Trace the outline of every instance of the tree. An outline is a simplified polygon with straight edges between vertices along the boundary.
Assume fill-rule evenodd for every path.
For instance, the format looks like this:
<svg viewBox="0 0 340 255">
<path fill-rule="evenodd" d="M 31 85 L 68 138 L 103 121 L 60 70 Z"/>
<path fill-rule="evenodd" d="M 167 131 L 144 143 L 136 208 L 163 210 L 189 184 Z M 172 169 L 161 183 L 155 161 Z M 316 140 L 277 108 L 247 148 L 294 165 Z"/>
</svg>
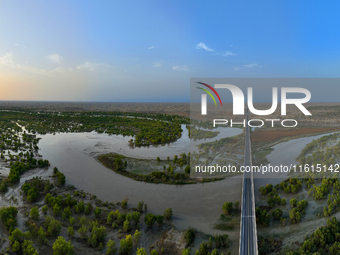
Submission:
<svg viewBox="0 0 340 255">
<path fill-rule="evenodd" d="M 17 220 L 16 218 L 18 211 L 16 207 L 11 206 L 6 208 L 5 207 L 1 208 L 0 211 L 1 219 L 4 224 L 8 230 L 13 229 L 17 224 Z"/>
<path fill-rule="evenodd" d="M 21 248 L 21 246 L 20 242 L 17 241 L 16 240 L 12 246 L 12 250 L 15 252 L 19 252 Z"/>
<path fill-rule="evenodd" d="M 264 225 L 267 226 L 269 224 L 270 218 L 270 214 L 264 209 L 259 208 L 261 207 L 256 207 L 255 211 L 256 215 L 256 220 L 260 222 Z"/>
<path fill-rule="evenodd" d="M 116 254 L 117 249 L 116 247 L 116 243 L 113 241 L 115 240 L 109 239 L 107 243 L 107 249 L 106 254 L 108 255 L 112 255 Z"/>
<path fill-rule="evenodd" d="M 182 255 L 190 255 L 190 248 L 189 246 L 186 250 L 185 247 L 182 252 Z"/>
<path fill-rule="evenodd" d="M 134 240 L 137 244 L 138 243 L 140 239 L 141 233 L 137 228 L 134 234 Z"/>
<path fill-rule="evenodd" d="M 229 215 L 233 207 L 233 203 L 231 202 L 225 202 L 222 207 L 222 209 L 225 215 Z"/>
<path fill-rule="evenodd" d="M 99 217 L 101 213 L 101 209 L 97 207 L 96 208 L 94 211 L 94 214 L 97 219 Z"/>
<path fill-rule="evenodd" d="M 273 187 L 273 185 L 271 184 L 267 184 L 266 187 L 262 187 L 262 185 L 259 190 L 260 191 L 262 195 L 264 195 L 272 191 Z"/>
<path fill-rule="evenodd" d="M 187 246 L 190 246 L 193 241 L 194 241 L 196 234 L 196 230 L 192 228 L 191 228 L 187 229 L 187 230 L 184 235 L 185 240 L 187 244 Z"/>
<path fill-rule="evenodd" d="M 112 225 L 113 220 L 112 215 L 110 212 L 107 217 L 107 223 L 108 225 Z"/>
<path fill-rule="evenodd" d="M 122 224 L 126 219 L 126 214 L 122 213 L 118 213 L 117 220 L 118 224 Z"/>
<path fill-rule="evenodd" d="M 24 240 L 23 244 L 22 242 L 22 246 L 23 254 L 26 255 L 38 255 L 38 253 L 34 247 L 33 244 L 33 242 L 29 240 Z"/>
<path fill-rule="evenodd" d="M 72 255 L 73 253 L 73 246 L 71 243 L 71 241 L 67 242 L 64 238 L 65 237 L 59 236 L 54 243 L 52 249 L 53 247 L 53 254 L 56 255 Z"/>
<path fill-rule="evenodd" d="M 17 227 L 16 229 L 12 231 L 10 237 L 9 235 L 10 245 L 12 245 L 13 246 L 17 240 L 19 243 L 19 244 L 23 242 L 26 239 L 30 237 L 30 235 L 28 231 L 27 233 L 21 232 Z"/>
<path fill-rule="evenodd" d="M 235 210 L 238 210 L 239 208 L 240 203 L 239 200 L 236 200 L 234 206 Z"/>
<path fill-rule="evenodd" d="M 126 209 L 127 208 L 128 200 L 129 200 L 127 196 L 126 196 L 122 202 L 121 203 L 122 208 Z"/>
<path fill-rule="evenodd" d="M 227 247 L 229 246 L 229 242 L 228 235 L 226 234 L 220 235 L 216 234 L 214 238 L 214 240 L 216 248 L 218 248 L 222 246 L 223 247 Z"/>
<path fill-rule="evenodd" d="M 137 248 L 137 250 L 136 255 L 147 255 L 147 253 L 145 249 L 143 248 Z"/>
<path fill-rule="evenodd" d="M 68 205 L 68 207 L 64 208 L 64 219 L 69 219 L 71 217 L 72 213 L 71 209 Z"/>
<path fill-rule="evenodd" d="M 298 199 L 294 198 L 290 200 L 290 203 L 292 207 L 296 207 L 297 203 L 297 200 Z"/>
<path fill-rule="evenodd" d="M 93 209 L 93 207 L 91 203 L 87 203 L 86 207 L 85 208 L 85 214 L 87 214 L 87 215 L 91 213 Z"/>
<path fill-rule="evenodd" d="M 81 201 L 76 205 L 74 206 L 75 212 L 75 213 L 79 213 L 84 212 L 85 208 L 84 203 L 85 202 Z"/>
<path fill-rule="evenodd" d="M 171 220 L 172 219 L 173 213 L 172 208 L 167 208 L 164 213 L 164 218 L 167 220 Z"/>
<path fill-rule="evenodd" d="M 302 201 L 297 202 L 296 206 L 299 211 L 302 212 L 304 211 L 308 204 L 308 201 L 306 200 L 300 200 Z"/>
<path fill-rule="evenodd" d="M 119 254 L 122 255 L 129 255 L 131 253 L 133 246 L 133 242 L 132 237 L 131 235 L 127 235 L 126 238 L 121 240 L 120 243 Z"/>
<path fill-rule="evenodd" d="M 48 243 L 46 242 L 48 241 L 46 237 L 46 233 L 44 231 L 42 227 L 41 226 L 38 232 L 38 244 L 41 245 Z"/>
<path fill-rule="evenodd" d="M 283 211 L 281 209 L 277 208 L 272 212 L 272 214 L 274 218 L 274 219 L 279 220 L 281 217 L 283 213 Z"/>
<path fill-rule="evenodd" d="M 164 216 L 162 215 L 157 215 L 156 218 L 156 220 L 159 226 L 162 226 L 164 223 Z"/>
<path fill-rule="evenodd" d="M 213 242 L 212 237 L 209 237 L 208 244 L 208 248 L 211 249 L 212 249 L 213 245 Z"/>
<path fill-rule="evenodd" d="M 97 245 L 103 242 L 104 242 L 105 238 L 107 234 L 106 232 L 106 228 L 104 226 L 98 227 L 98 223 L 96 222 L 91 222 L 92 228 L 92 230 L 88 239 L 88 245 L 92 246 L 93 247 L 97 247 Z"/>
<path fill-rule="evenodd" d="M 71 216 L 70 215 L 69 222 L 71 226 L 74 226 L 75 222 L 75 219 Z"/>
<path fill-rule="evenodd" d="M 127 220 L 125 220 L 123 226 L 124 231 L 127 232 L 129 231 L 130 227 L 130 222 Z"/>
<path fill-rule="evenodd" d="M 145 220 L 146 226 L 147 224 L 149 228 L 150 227 L 155 223 L 156 219 L 156 218 L 152 213 L 148 213 L 145 217 L 144 222 Z"/>
<path fill-rule="evenodd" d="M 340 222 L 334 217 L 331 219 L 327 219 L 327 226 L 322 226 L 318 228 L 312 233 L 307 237 L 306 237 L 304 241 L 297 251 L 293 252 L 293 251 L 288 252 L 287 255 L 306 254 L 311 254 L 315 255 L 328 254 L 334 255 L 338 253 L 340 247 L 339 238 Z"/>
<path fill-rule="evenodd" d="M 8 185 L 6 180 L 4 178 L 1 182 L 0 189 L 1 192 L 6 192 L 8 188 L 7 185 Z"/>
<path fill-rule="evenodd" d="M 286 205 L 286 200 L 287 199 L 283 198 L 281 200 L 281 205 Z"/>
<path fill-rule="evenodd" d="M 207 255 L 208 253 L 208 246 L 207 242 L 203 241 L 205 242 L 202 242 L 199 248 L 199 254 L 202 255 Z"/>
<path fill-rule="evenodd" d="M 69 236 L 73 237 L 75 233 L 74 234 L 74 230 L 72 226 L 69 226 L 67 232 Z"/>
<path fill-rule="evenodd" d="M 152 250 L 151 253 L 151 255 L 158 255 L 157 251 L 156 250 Z"/>
<path fill-rule="evenodd" d="M 32 209 L 31 207 L 30 213 L 30 217 L 33 219 L 38 220 L 39 218 L 39 212 L 38 207 L 33 207 Z"/>
<path fill-rule="evenodd" d="M 128 219 L 129 223 L 132 219 L 132 214 L 131 213 L 127 213 L 126 218 L 127 221 Z"/>
<path fill-rule="evenodd" d="M 135 223 L 137 225 L 139 223 L 141 215 L 140 212 L 133 212 L 132 215 L 132 219 Z"/>
<path fill-rule="evenodd" d="M 53 207 L 53 214 L 56 216 L 60 216 L 62 212 L 62 210 L 60 206 L 56 203 Z"/>
<path fill-rule="evenodd" d="M 210 255 L 219 255 L 218 250 L 216 249 L 214 249 L 211 253 Z"/>
<path fill-rule="evenodd" d="M 52 199 L 52 195 L 49 193 L 48 192 L 45 196 L 45 203 L 48 203 L 48 205 L 51 197 Z"/>
<path fill-rule="evenodd" d="M 301 218 L 301 215 L 298 209 L 297 208 L 293 208 L 289 213 L 290 220 L 292 223 L 296 223 L 300 222 Z"/>
<path fill-rule="evenodd" d="M 65 184 L 66 179 L 64 174 L 59 171 L 58 168 L 55 167 L 54 170 L 54 176 L 57 177 L 57 186 L 59 187 Z"/>
<path fill-rule="evenodd" d="M 47 216 L 45 220 L 45 226 L 47 229 L 47 234 L 50 236 L 58 236 L 60 232 L 61 228 L 61 223 L 57 220 L 56 220 L 52 217 L 51 216 Z"/>
<path fill-rule="evenodd" d="M 82 239 L 85 239 L 87 236 L 87 227 L 84 225 L 82 225 L 82 227 L 78 229 L 78 233 L 80 234 Z"/>
<path fill-rule="evenodd" d="M 87 243 L 88 245 L 93 247 L 94 248 L 96 247 L 98 243 L 97 236 L 95 234 L 91 234 L 87 241 Z"/>
<path fill-rule="evenodd" d="M 48 206 L 46 205 L 45 204 L 42 208 L 42 212 L 45 214 L 46 214 L 48 210 Z"/>
<path fill-rule="evenodd" d="M 144 201 L 143 203 L 143 201 L 139 201 L 137 207 L 137 211 L 141 213 L 142 212 L 143 212 Z"/>
<path fill-rule="evenodd" d="M 35 189 L 30 189 L 27 194 L 27 201 L 30 203 L 36 200 L 37 196 L 37 194 Z"/>
</svg>

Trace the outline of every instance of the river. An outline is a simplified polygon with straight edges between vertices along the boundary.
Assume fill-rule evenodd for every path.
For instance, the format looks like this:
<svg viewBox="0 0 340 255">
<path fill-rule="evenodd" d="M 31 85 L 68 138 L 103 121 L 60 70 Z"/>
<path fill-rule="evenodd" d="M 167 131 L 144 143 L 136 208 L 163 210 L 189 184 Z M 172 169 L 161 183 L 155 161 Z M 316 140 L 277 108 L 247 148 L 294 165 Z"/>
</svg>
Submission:
<svg viewBox="0 0 340 255">
<path fill-rule="evenodd" d="M 51 165 L 50 169 L 56 166 L 66 175 L 67 183 L 95 195 L 102 200 L 113 202 L 122 201 L 125 196 L 129 196 L 129 203 L 131 207 L 135 207 L 139 201 L 143 200 L 148 206 L 148 210 L 156 214 L 162 214 L 167 207 L 172 207 L 174 214 L 173 222 L 179 230 L 192 226 L 205 232 L 216 233 L 211 228 L 222 212 L 222 204 L 227 201 L 235 201 L 241 198 L 241 178 L 237 177 L 211 183 L 182 185 L 168 185 L 139 182 L 120 175 L 105 167 L 96 160 L 96 156 L 110 152 L 115 152 L 126 156 L 147 159 L 159 157 L 163 159 L 188 152 L 190 142 L 187 129 L 182 125 L 183 132 L 181 138 L 175 142 L 164 146 L 154 146 L 138 148 L 130 148 L 127 141 L 132 138 L 119 135 L 96 134 L 96 132 L 86 133 L 62 133 L 41 135 L 39 154 L 50 161 Z M 244 130 L 235 128 L 219 128 L 220 134 L 214 138 L 198 141 L 194 143 L 210 142 L 226 137 L 241 134 Z"/>
</svg>

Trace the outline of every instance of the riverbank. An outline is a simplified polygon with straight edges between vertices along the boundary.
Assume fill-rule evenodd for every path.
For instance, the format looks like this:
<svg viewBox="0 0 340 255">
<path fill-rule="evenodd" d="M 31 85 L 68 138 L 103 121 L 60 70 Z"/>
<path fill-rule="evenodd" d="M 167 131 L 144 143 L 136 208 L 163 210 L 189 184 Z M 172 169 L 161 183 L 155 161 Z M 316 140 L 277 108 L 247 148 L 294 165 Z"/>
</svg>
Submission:
<svg viewBox="0 0 340 255">
<path fill-rule="evenodd" d="M 100 162 L 106 167 L 110 169 L 119 174 L 137 181 L 140 181 L 148 183 L 153 183 L 157 184 L 157 183 L 177 185 L 191 184 L 200 183 L 213 182 L 223 180 L 223 178 L 204 178 L 200 179 L 196 178 L 190 178 L 190 174 L 188 172 L 178 173 L 180 172 L 175 173 L 170 171 L 174 171 L 172 166 L 170 165 L 167 171 L 154 171 L 149 174 L 139 174 L 130 172 L 126 170 L 126 166 L 123 163 L 125 159 L 122 155 L 110 153 L 111 154 L 106 154 L 98 156 L 97 159 Z M 117 160 L 121 160 L 121 165 L 118 166 Z M 190 172 L 190 165 L 189 168 Z"/>
</svg>

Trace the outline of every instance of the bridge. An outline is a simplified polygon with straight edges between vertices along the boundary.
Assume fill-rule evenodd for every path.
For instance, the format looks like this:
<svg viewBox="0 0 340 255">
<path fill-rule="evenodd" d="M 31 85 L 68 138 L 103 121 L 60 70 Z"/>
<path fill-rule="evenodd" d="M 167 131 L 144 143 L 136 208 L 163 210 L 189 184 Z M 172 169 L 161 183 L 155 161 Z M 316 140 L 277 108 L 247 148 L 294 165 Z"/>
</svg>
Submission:
<svg viewBox="0 0 340 255">
<path fill-rule="evenodd" d="M 244 172 L 243 179 L 241 210 L 240 240 L 239 245 L 239 255 L 258 255 L 257 238 L 256 222 L 255 207 L 254 188 L 253 177 L 253 172 Z M 245 129 L 245 151 L 244 153 L 245 157 L 244 162 L 244 166 L 250 166 L 251 168 L 252 162 L 251 145 L 250 136 L 250 132 L 248 124 Z M 248 122 L 248 113 L 247 115 L 246 125 Z"/>
</svg>

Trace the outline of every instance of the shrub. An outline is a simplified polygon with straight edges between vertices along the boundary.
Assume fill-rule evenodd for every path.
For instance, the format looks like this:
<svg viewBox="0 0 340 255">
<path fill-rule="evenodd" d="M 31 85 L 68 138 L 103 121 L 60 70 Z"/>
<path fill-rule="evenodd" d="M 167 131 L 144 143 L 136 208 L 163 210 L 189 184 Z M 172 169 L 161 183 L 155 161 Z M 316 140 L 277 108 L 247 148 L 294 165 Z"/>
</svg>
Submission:
<svg viewBox="0 0 340 255">
<path fill-rule="evenodd" d="M 222 207 L 222 209 L 225 215 L 229 215 L 233 207 L 233 203 L 231 202 L 225 202 Z"/>
<path fill-rule="evenodd" d="M 145 217 L 144 222 L 145 220 L 146 226 L 147 224 L 149 228 L 150 227 L 155 223 L 156 219 L 156 218 L 152 213 L 148 213 Z"/>
<path fill-rule="evenodd" d="M 172 208 L 167 208 L 164 213 L 164 218 L 167 220 L 171 220 L 172 219 L 173 213 Z"/>
<path fill-rule="evenodd" d="M 191 244 L 194 240 L 196 235 L 196 233 L 195 229 L 191 228 L 190 228 L 186 230 L 184 237 L 186 242 L 188 246 L 191 245 Z"/>
</svg>

